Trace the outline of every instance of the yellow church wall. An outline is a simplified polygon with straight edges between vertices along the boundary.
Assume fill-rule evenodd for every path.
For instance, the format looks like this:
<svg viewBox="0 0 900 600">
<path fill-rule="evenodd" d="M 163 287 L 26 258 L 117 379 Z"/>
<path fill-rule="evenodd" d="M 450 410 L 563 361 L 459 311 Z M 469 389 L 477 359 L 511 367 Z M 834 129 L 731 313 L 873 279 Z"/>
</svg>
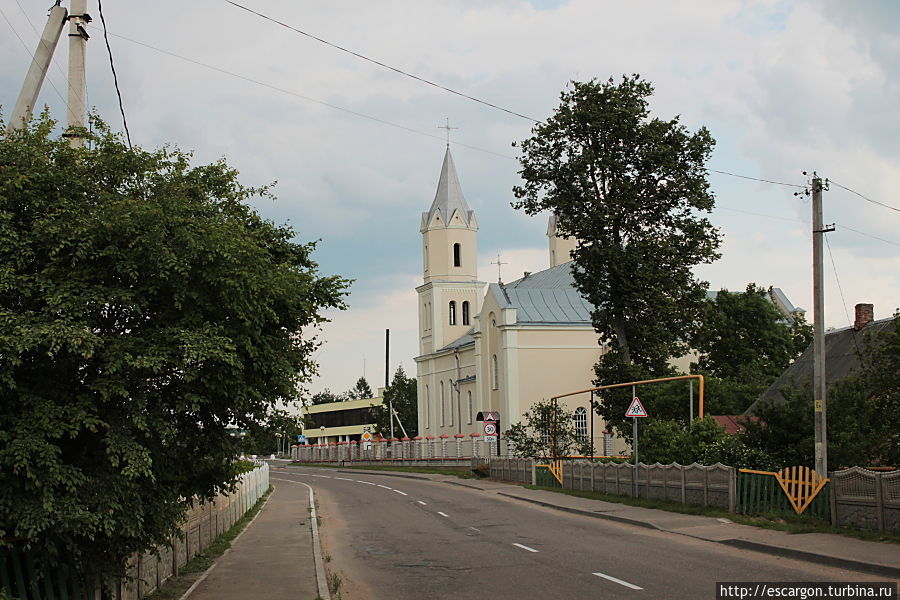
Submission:
<svg viewBox="0 0 900 600">
<path fill-rule="evenodd" d="M 477 238 L 476 231 L 469 229 L 454 219 L 448 228 L 443 227 L 427 230 L 423 238 L 423 256 L 425 272 L 425 280 L 460 281 L 470 281 L 475 278 L 477 270 Z M 460 243 L 461 257 L 461 263 L 459 267 L 453 265 L 453 243 Z"/>
</svg>

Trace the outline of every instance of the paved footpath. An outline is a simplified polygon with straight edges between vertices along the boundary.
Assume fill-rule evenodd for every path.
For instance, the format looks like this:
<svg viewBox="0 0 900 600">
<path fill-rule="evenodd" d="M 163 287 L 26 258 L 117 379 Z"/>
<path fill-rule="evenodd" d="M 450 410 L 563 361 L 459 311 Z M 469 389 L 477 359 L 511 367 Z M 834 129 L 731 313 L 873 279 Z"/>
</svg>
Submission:
<svg viewBox="0 0 900 600">
<path fill-rule="evenodd" d="M 255 599 L 278 600 L 313 600 L 318 596 L 316 570 L 313 548 L 312 527 L 309 511 L 309 489 L 305 486 L 276 479 L 278 475 L 272 474 L 271 484 L 274 489 L 258 516 L 232 544 L 232 548 L 222 556 L 190 595 L 187 600 L 251 600 Z"/>
</svg>

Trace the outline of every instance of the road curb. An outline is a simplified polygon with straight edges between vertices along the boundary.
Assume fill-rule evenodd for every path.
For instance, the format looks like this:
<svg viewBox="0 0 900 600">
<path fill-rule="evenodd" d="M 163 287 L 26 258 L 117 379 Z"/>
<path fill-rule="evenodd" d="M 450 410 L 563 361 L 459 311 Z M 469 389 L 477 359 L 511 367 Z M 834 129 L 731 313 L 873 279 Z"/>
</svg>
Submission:
<svg viewBox="0 0 900 600">
<path fill-rule="evenodd" d="M 467 484 L 457 481 L 450 480 L 446 480 L 442 482 L 448 484 L 477 490 L 482 491 L 487 491 L 483 488 L 472 485 Z"/>
<path fill-rule="evenodd" d="M 597 513 L 569 507 L 566 507 L 551 503 L 509 494 L 502 492 L 497 492 L 498 495 L 531 503 L 565 512 L 601 519 L 608 520 L 650 529 L 661 531 L 666 531 L 648 522 L 631 519 L 603 513 Z"/>
<path fill-rule="evenodd" d="M 900 578 L 900 568 L 891 567 L 886 565 L 875 564 L 787 548 L 740 539 L 728 539 L 716 541 L 718 543 L 742 549 L 777 555 L 785 557 L 828 566 L 853 570 L 896 579 Z"/>
</svg>

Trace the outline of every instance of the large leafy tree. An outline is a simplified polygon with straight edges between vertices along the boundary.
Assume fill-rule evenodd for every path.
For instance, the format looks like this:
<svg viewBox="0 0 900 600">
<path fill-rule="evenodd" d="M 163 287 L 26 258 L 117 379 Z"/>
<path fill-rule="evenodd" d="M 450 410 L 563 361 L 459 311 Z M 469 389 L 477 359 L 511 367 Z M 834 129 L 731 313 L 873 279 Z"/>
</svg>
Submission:
<svg viewBox="0 0 900 600">
<path fill-rule="evenodd" d="M 408 436 L 412 437 L 418 435 L 417 388 L 416 378 L 407 377 L 401 364 L 394 375 L 389 386 L 384 390 L 383 404 L 374 408 L 376 427 L 376 432 L 386 436 L 391 432 L 389 411 L 388 407 L 392 402 L 393 408 L 406 431 Z"/>
<path fill-rule="evenodd" d="M 769 299 L 766 290 L 751 283 L 743 293 L 733 293 L 723 290 L 706 303 L 701 325 L 693 339 L 693 345 L 700 355 L 694 367 L 701 372 L 723 379 L 748 382 L 768 386 L 803 352 L 812 340 L 812 329 L 800 315 L 795 315 L 790 322 L 774 305 Z"/>
<path fill-rule="evenodd" d="M 574 425 L 573 414 L 563 405 L 556 401 L 542 400 L 533 404 L 529 410 L 524 413 L 522 420 L 510 427 L 503 435 L 516 453 L 522 456 L 537 457 L 545 460 L 577 454 L 586 455 L 591 452 L 590 440 L 579 439 Z"/>
<path fill-rule="evenodd" d="M 649 99 L 654 90 L 650 83 L 635 75 L 607 81 L 574 82 L 561 95 L 561 103 L 552 116 L 532 129 L 532 136 L 521 143 L 522 185 L 514 187 L 514 206 L 531 215 L 548 209 L 556 214 L 560 234 L 577 239 L 573 270 L 576 287 L 593 306 L 592 323 L 609 350 L 595 367 L 597 385 L 616 383 L 668 373 L 667 359 L 685 354 L 703 307 L 706 284 L 694 278 L 692 267 L 718 258 L 719 234 L 702 214 L 711 210 L 714 204 L 705 166 L 715 142 L 704 127 L 691 134 L 677 118 L 666 120 L 650 117 Z M 623 429 L 628 392 L 605 393 L 598 412 L 619 430 Z"/>
<path fill-rule="evenodd" d="M 295 243 L 293 230 L 264 220 L 246 204 L 268 190 L 243 187 L 225 162 L 192 167 L 190 155 L 174 149 L 130 149 L 95 118 L 93 132 L 82 131 L 88 147 L 75 149 L 55 133 L 55 123 L 46 115 L 18 131 L 0 133 L 0 544 L 32 548 L 40 557 L 74 559 L 77 569 L 101 575 L 121 574 L 126 557 L 175 535 L 188 498 L 208 498 L 234 481 L 237 441 L 228 436 L 227 427 L 247 428 L 266 420 L 275 401 L 291 401 L 314 372 L 315 325 L 323 320 L 322 308 L 342 306 L 347 280 L 320 275 L 311 257 L 315 245 Z"/>
</svg>

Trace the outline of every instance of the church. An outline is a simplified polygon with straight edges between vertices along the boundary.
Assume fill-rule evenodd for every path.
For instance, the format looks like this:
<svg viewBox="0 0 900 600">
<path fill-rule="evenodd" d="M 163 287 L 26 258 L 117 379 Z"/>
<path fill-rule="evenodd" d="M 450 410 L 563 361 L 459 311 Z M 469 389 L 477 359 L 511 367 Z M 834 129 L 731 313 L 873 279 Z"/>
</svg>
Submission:
<svg viewBox="0 0 900 600">
<path fill-rule="evenodd" d="M 419 323 L 419 356 L 415 359 L 417 366 L 419 432 L 422 437 L 481 433 L 483 424 L 475 420 L 479 411 L 499 411 L 502 431 L 518 421 L 533 403 L 561 394 L 591 387 L 592 368 L 604 351 L 591 324 L 591 305 L 574 289 L 570 253 L 576 242 L 558 236 L 552 215 L 548 225 L 549 267 L 507 284 L 479 282 L 476 265 L 478 223 L 463 194 L 449 147 L 444 157 L 436 194 L 429 210 L 422 214 L 420 230 L 423 237 L 423 284 L 417 287 Z M 605 433 L 605 422 L 595 414 L 590 428 L 589 397 L 585 394 L 569 400 L 567 408 L 573 415 L 576 433 L 585 440 L 594 430 L 594 447 L 598 454 L 619 454 L 627 450 L 625 441 Z"/>
</svg>

